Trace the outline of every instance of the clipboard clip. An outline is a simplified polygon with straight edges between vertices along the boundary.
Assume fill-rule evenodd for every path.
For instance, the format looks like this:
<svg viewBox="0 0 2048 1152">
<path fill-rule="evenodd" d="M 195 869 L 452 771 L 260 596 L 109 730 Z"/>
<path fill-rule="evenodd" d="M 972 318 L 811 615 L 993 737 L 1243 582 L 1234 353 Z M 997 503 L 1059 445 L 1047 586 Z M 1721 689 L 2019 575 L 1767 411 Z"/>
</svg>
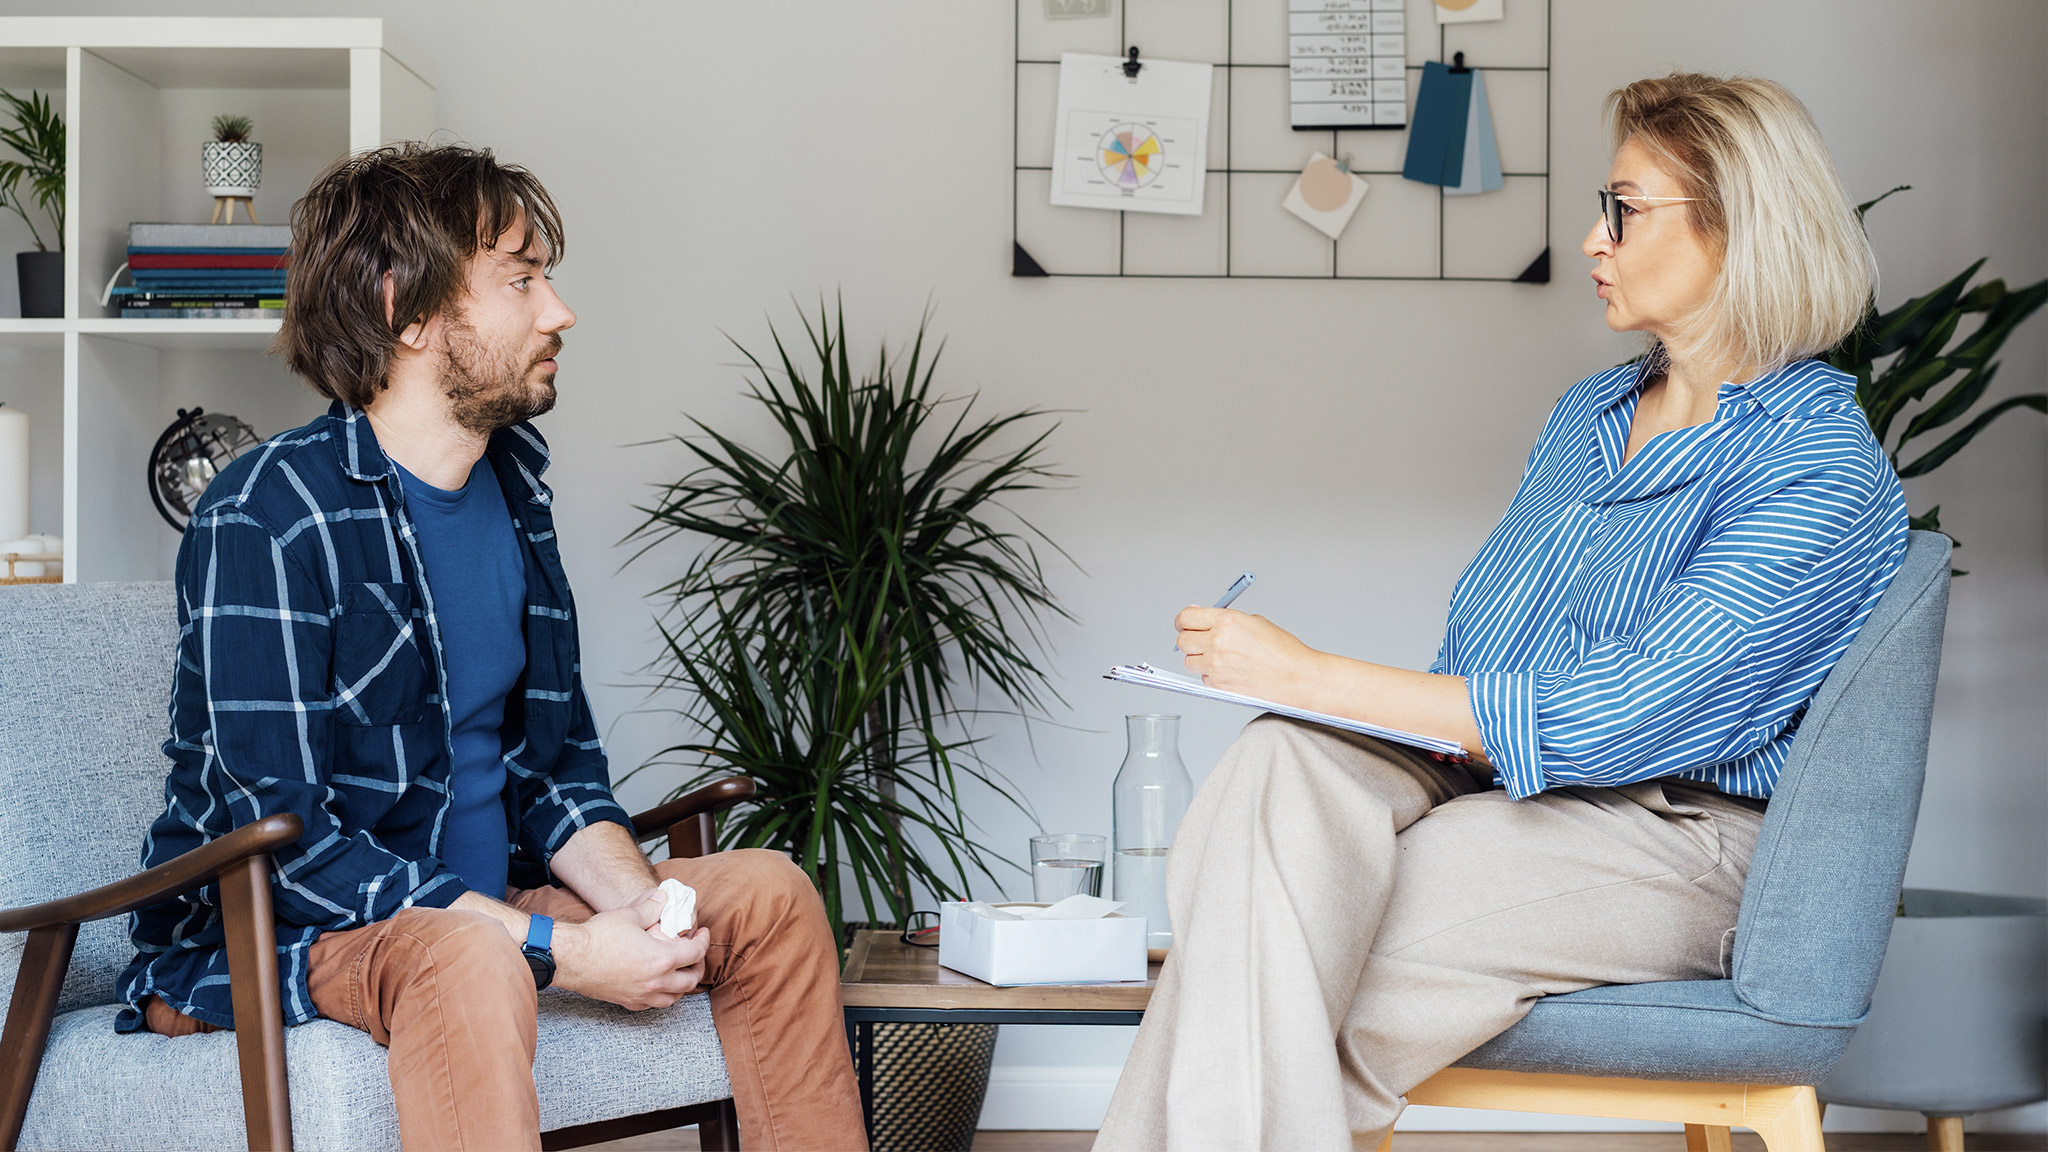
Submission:
<svg viewBox="0 0 2048 1152">
<path fill-rule="evenodd" d="M 1134 46 L 1127 49 L 1127 58 L 1121 66 L 1126 78 L 1132 81 L 1136 80 L 1143 66 L 1139 61 L 1140 50 Z"/>
<path fill-rule="evenodd" d="M 1454 53 L 1452 62 L 1448 70 L 1452 74 L 1469 73 L 1472 69 L 1465 62 L 1465 55 L 1461 50 Z"/>
</svg>

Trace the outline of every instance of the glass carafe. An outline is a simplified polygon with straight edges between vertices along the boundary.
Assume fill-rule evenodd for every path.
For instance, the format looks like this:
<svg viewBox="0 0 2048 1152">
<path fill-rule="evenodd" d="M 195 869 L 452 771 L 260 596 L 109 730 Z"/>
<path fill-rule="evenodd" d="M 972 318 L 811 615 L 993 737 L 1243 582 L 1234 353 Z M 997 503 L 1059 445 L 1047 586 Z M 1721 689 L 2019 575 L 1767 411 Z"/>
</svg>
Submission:
<svg viewBox="0 0 2048 1152">
<path fill-rule="evenodd" d="M 1114 899 L 1125 903 L 1122 915 L 1147 917 L 1148 949 L 1169 949 L 1173 937 L 1165 897 L 1165 869 L 1168 849 L 1192 797 L 1192 784 L 1177 748 L 1178 715 L 1127 715 L 1128 753 L 1114 781 Z"/>
</svg>

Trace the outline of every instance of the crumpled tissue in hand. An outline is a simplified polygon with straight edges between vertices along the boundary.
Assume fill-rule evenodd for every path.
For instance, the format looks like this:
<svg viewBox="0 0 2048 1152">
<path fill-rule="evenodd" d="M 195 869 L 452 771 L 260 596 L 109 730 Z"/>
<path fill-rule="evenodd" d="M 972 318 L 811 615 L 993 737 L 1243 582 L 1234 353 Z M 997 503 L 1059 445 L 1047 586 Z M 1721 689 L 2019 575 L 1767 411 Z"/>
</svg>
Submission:
<svg viewBox="0 0 2048 1152">
<path fill-rule="evenodd" d="M 667 895 L 668 901 L 661 914 L 659 927 L 662 933 L 672 939 L 678 938 L 693 929 L 697 898 L 694 889 L 672 878 L 662 880 L 659 887 Z"/>
</svg>

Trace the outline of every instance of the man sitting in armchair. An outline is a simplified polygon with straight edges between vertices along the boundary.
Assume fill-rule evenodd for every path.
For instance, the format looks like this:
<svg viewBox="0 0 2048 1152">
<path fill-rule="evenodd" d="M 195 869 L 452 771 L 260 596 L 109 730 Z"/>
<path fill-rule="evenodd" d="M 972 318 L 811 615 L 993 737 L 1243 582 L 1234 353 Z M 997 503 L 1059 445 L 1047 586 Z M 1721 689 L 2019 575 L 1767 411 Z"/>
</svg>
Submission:
<svg viewBox="0 0 2048 1152">
<path fill-rule="evenodd" d="M 560 215 L 532 174 L 472 148 L 404 145 L 352 156 L 328 170 L 296 207 L 281 354 L 332 406 L 325 416 L 246 453 L 213 481 L 191 519 L 175 565 L 180 635 L 172 700 L 166 809 L 148 832 L 141 863 L 151 867 L 270 813 L 299 815 L 305 835 L 276 854 L 272 886 L 285 1023 L 325 1016 L 363 1030 L 386 1047 L 402 1139 L 407 1148 L 538 1148 L 540 1119 L 533 1075 L 538 990 L 550 984 L 640 1011 L 707 988 L 748 1148 L 864 1148 L 862 1118 L 841 1022 L 835 940 L 810 881 L 784 856 L 754 849 L 649 865 L 610 789 L 607 765 L 580 679 L 576 616 L 556 540 L 545 443 L 529 421 L 553 407 L 561 333 L 575 322 L 545 275 L 564 254 Z M 234 1026 L 221 910 L 200 891 L 138 912 L 131 933 L 140 953 L 122 976 L 120 1029 L 178 1036 Z M 659 929 L 667 877 L 698 891 L 697 929 L 673 939 Z"/>
</svg>

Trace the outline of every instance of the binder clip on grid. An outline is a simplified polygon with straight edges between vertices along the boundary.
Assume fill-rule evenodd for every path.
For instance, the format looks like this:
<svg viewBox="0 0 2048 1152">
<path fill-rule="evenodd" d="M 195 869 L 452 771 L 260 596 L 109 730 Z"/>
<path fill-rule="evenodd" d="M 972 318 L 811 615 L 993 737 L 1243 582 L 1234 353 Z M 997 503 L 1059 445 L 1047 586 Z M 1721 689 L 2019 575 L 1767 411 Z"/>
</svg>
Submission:
<svg viewBox="0 0 2048 1152">
<path fill-rule="evenodd" d="M 1133 46 L 1127 49 L 1126 60 L 1121 66 L 1125 76 L 1130 82 L 1135 82 L 1144 66 L 1139 60 L 1140 51 L 1137 47 Z"/>
</svg>

